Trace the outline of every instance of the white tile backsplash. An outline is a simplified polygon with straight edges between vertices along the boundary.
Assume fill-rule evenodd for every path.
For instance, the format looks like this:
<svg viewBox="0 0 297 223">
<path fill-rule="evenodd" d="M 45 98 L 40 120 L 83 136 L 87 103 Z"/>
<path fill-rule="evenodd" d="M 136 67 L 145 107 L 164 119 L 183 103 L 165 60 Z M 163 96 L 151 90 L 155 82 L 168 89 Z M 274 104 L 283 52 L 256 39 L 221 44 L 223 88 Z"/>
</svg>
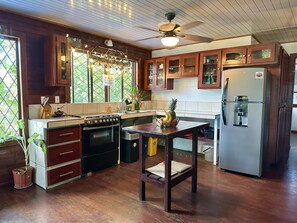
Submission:
<svg viewBox="0 0 297 223">
<path fill-rule="evenodd" d="M 179 111 L 185 111 L 186 109 L 186 102 L 182 101 L 178 101 L 176 105 L 176 110 Z"/>
<path fill-rule="evenodd" d="M 220 113 L 221 109 L 221 103 L 219 102 L 216 102 L 212 103 L 212 112 L 216 112 Z"/>
<path fill-rule="evenodd" d="M 185 104 L 185 110 L 188 111 L 197 111 L 198 109 L 198 102 L 196 102 L 186 101 Z"/>
<path fill-rule="evenodd" d="M 29 119 L 39 118 L 40 117 L 40 113 L 41 105 L 39 104 L 32 104 L 34 105 L 29 105 Z"/>
<path fill-rule="evenodd" d="M 211 112 L 212 110 L 212 103 L 206 102 L 199 102 L 198 105 L 198 111 L 205 112 Z"/>
<path fill-rule="evenodd" d="M 99 113 L 99 103 L 84 103 L 83 106 L 83 114 L 94 114 Z"/>
<path fill-rule="evenodd" d="M 74 115 L 79 115 L 84 114 L 83 111 L 83 103 L 77 103 L 73 104 L 67 104 L 67 108 L 68 110 L 67 114 Z"/>
</svg>

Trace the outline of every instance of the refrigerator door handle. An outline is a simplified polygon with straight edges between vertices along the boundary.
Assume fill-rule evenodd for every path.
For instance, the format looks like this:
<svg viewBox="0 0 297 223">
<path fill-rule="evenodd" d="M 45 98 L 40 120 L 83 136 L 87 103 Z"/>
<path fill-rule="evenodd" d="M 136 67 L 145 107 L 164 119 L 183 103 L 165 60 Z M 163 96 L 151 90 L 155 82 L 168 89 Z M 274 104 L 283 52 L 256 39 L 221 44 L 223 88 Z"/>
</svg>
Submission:
<svg viewBox="0 0 297 223">
<path fill-rule="evenodd" d="M 225 81 L 223 88 L 222 99 L 222 108 L 221 106 L 222 113 L 222 117 L 224 125 L 227 125 L 225 112 L 226 98 L 227 91 L 229 80 L 229 78 L 226 78 Z"/>
</svg>

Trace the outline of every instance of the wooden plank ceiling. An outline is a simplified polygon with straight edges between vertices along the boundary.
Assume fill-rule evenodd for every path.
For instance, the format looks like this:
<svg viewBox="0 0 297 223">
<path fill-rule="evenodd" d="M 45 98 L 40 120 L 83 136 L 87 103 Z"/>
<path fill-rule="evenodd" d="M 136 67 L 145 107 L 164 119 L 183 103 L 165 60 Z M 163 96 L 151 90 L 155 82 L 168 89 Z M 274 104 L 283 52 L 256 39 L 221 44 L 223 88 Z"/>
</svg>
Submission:
<svg viewBox="0 0 297 223">
<path fill-rule="evenodd" d="M 151 29 L 158 30 L 158 24 L 162 22 L 168 22 L 164 14 L 172 11 L 176 12 L 176 17 L 172 22 L 182 25 L 195 21 L 202 21 L 203 24 L 188 30 L 185 33 L 213 38 L 214 40 L 249 35 L 253 35 L 261 42 L 266 42 L 279 41 L 280 43 L 293 42 L 297 41 L 297 0 L 122 0 L 28 0 L 24 1 L 14 0 L 0 0 L 0 9 L 27 15 L 48 21 L 72 27 L 82 31 L 88 32 L 114 40 L 120 41 L 144 48 L 151 49 L 156 49 L 163 48 L 159 38 L 155 38 L 141 41 L 134 41 L 159 35 L 160 33 L 139 28 L 140 25 Z M 179 45 L 192 43 L 196 43 L 188 40 L 181 39 Z"/>
</svg>

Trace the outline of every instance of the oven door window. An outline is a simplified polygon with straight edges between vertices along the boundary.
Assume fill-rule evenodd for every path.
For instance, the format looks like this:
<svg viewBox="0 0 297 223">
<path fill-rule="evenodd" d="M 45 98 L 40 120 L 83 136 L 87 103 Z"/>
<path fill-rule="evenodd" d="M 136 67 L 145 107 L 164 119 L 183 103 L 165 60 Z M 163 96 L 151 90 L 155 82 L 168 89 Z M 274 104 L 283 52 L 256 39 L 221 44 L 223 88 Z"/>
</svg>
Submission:
<svg viewBox="0 0 297 223">
<path fill-rule="evenodd" d="M 102 146 L 109 144 L 114 142 L 114 137 L 110 129 L 104 129 L 102 130 L 96 130 L 95 132 L 91 132 L 89 142 L 91 147 Z"/>
<path fill-rule="evenodd" d="M 83 135 L 83 153 L 86 154 L 92 154 L 101 153 L 115 149 L 118 149 L 119 141 L 119 127 L 107 127 L 105 128 L 88 130 L 84 130 Z"/>
</svg>

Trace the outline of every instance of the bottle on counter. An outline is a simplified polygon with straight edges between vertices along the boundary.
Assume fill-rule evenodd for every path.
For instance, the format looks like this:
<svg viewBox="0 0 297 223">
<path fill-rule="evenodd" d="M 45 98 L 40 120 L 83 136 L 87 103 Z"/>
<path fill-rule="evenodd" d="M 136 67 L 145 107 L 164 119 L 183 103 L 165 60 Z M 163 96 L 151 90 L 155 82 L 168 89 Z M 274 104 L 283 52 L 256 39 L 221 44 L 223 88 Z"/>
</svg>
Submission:
<svg viewBox="0 0 297 223">
<path fill-rule="evenodd" d="M 112 111 L 111 104 L 109 104 L 107 108 L 106 113 L 111 113 Z"/>
</svg>

